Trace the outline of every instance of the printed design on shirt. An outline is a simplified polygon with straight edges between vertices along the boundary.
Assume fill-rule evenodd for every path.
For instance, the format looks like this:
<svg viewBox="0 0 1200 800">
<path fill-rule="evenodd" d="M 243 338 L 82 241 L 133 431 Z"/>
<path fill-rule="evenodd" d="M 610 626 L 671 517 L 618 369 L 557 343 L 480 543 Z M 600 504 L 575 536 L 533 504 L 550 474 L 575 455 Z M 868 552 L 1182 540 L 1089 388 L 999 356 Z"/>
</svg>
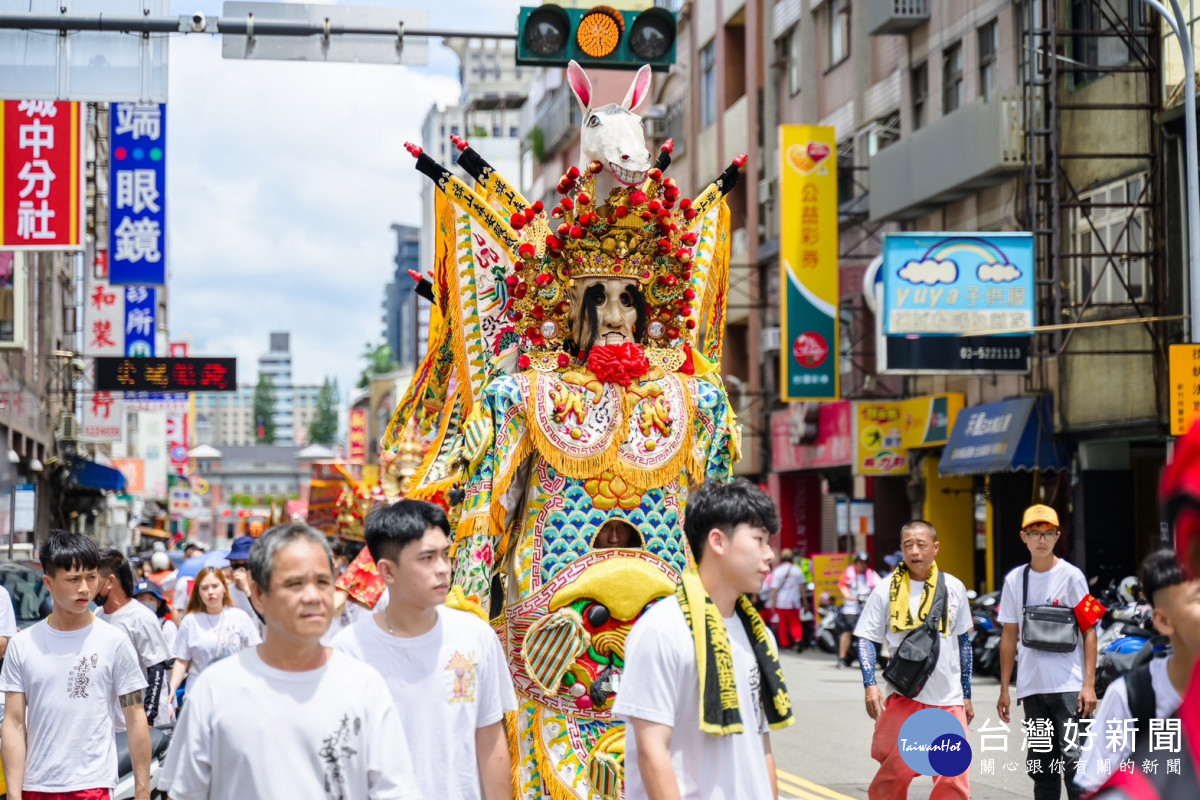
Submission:
<svg viewBox="0 0 1200 800">
<path fill-rule="evenodd" d="M 445 667 L 445 671 L 451 673 L 451 689 L 449 703 L 472 703 L 476 702 L 477 663 L 473 652 L 464 655 L 456 650 Z"/>
<path fill-rule="evenodd" d="M 749 681 L 751 694 L 756 717 L 756 726 L 754 730 L 756 732 L 766 729 L 765 714 L 762 704 L 761 691 L 761 674 L 759 665 L 755 662 L 751 668 Z"/>
<path fill-rule="evenodd" d="M 80 660 L 70 671 L 68 677 L 68 698 L 73 699 L 85 699 L 89 697 L 88 690 L 90 683 L 90 673 L 98 666 L 98 654 L 94 653 L 89 656 L 81 656 Z"/>
<path fill-rule="evenodd" d="M 357 738 L 361 730 L 361 718 L 355 717 L 352 722 L 348 715 L 344 715 L 339 728 L 323 741 L 319 754 L 324 763 L 325 771 L 324 785 L 326 796 L 330 800 L 345 800 L 350 796 L 346 764 L 346 760 L 357 754 L 357 750 L 351 746 L 352 736 Z"/>
</svg>

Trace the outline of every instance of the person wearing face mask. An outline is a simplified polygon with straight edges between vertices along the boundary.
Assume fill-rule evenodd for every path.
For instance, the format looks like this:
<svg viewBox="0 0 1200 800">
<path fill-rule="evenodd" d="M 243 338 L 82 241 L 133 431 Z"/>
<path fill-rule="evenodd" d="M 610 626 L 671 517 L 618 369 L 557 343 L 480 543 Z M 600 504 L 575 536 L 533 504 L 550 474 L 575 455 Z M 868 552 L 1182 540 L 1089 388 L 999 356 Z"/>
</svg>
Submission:
<svg viewBox="0 0 1200 800">
<path fill-rule="evenodd" d="M 143 580 L 136 584 L 134 591 L 134 599 L 140 602 L 155 613 L 168 648 L 168 652 L 173 652 L 174 645 L 178 632 L 178 626 L 170 615 L 168 605 L 159 585 L 149 580 Z"/>
<path fill-rule="evenodd" d="M 250 579 L 248 565 L 249 554 L 255 539 L 249 536 L 243 536 L 234 541 L 227 557 L 229 565 L 226 569 L 226 580 L 233 607 L 244 611 L 256 626 L 261 636 L 265 632 L 261 617 L 250 601 Z"/>
<path fill-rule="evenodd" d="M 223 573 L 219 568 L 207 567 L 197 574 L 186 610 L 186 615 L 181 622 L 173 653 L 175 661 L 170 680 L 170 691 L 172 698 L 184 679 L 194 679 L 213 663 L 236 653 L 246 647 L 257 645 L 262 640 L 257 627 L 244 611 L 234 608 Z"/>
<path fill-rule="evenodd" d="M 95 601 L 98 608 L 95 617 L 115 626 L 127 635 L 138 655 L 139 663 L 148 685 L 144 695 L 144 704 L 149 724 L 153 726 L 164 725 L 171 721 L 170 704 L 167 697 L 167 676 L 171 668 L 171 654 L 156 615 L 134 599 L 136 592 L 132 569 L 128 561 L 120 551 L 106 547 L 99 552 L 99 580 Z"/>
</svg>

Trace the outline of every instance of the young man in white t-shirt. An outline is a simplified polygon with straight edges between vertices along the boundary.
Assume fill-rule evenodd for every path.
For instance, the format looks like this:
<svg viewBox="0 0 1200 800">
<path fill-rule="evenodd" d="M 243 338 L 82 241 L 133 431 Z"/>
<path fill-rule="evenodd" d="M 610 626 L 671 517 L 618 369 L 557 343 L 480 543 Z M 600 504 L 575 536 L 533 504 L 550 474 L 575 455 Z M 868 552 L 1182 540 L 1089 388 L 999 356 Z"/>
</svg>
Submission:
<svg viewBox="0 0 1200 800">
<path fill-rule="evenodd" d="M 6 693 L 6 713 L 0 735 L 0 751 L 10 800 L 95 800 L 106 799 L 118 781 L 114 718 L 124 716 L 135 780 L 135 800 L 150 800 L 150 735 L 143 704 L 144 679 L 132 644 L 120 630 L 94 617 L 89 608 L 97 588 L 99 553 L 93 541 L 80 533 L 54 532 L 42 547 L 40 555 L 44 582 L 54 601 L 52 616 L 17 634 L 9 644 L 0 678 L 0 690 Z"/>
<path fill-rule="evenodd" d="M 1170 657 L 1155 659 L 1138 670 L 1148 670 L 1150 692 L 1145 702 L 1153 701 L 1153 710 L 1144 721 L 1131 706 L 1128 688 L 1131 675 L 1122 676 L 1110 685 L 1098 707 L 1088 740 L 1081 755 L 1074 782 L 1086 792 L 1094 791 L 1104 784 L 1124 760 L 1133 754 L 1136 739 L 1140 752 L 1145 752 L 1150 735 L 1148 718 L 1164 720 L 1176 717 L 1200 650 L 1200 579 L 1188 579 L 1174 551 L 1163 550 L 1150 554 L 1143 562 L 1141 570 L 1141 586 L 1153 609 L 1154 627 L 1170 640 L 1172 648 Z M 1124 731 L 1130 719 L 1139 719 L 1135 736 L 1108 736 L 1109 729 Z"/>
<path fill-rule="evenodd" d="M 135 587 L 132 568 L 126 558 L 118 549 L 107 548 L 100 551 L 98 572 L 99 580 L 95 603 L 99 608 L 95 616 L 123 631 L 129 638 L 138 656 L 139 664 L 148 685 L 144 693 L 146 714 L 150 725 L 165 725 L 171 721 L 172 714 L 167 694 L 171 657 L 164 634 L 156 614 L 132 597 Z"/>
<path fill-rule="evenodd" d="M 205 670 L 190 689 L 159 781 L 172 800 L 226 800 L 230 798 L 326 798 L 330 800 L 394 800 L 420 797 L 414 786 L 409 751 L 394 703 L 381 676 L 370 667 L 319 644 L 332 616 L 334 581 L 331 557 L 325 535 L 301 524 L 275 526 L 257 539 L 249 555 L 252 600 L 266 621 L 266 637 L 260 645 L 242 650 Z"/>
<path fill-rule="evenodd" d="M 1079 800 L 1083 792 L 1073 783 L 1079 752 L 1078 738 L 1070 734 L 1080 718 L 1092 714 L 1097 704 L 1094 682 L 1097 658 L 1096 603 L 1089 593 L 1086 578 L 1078 568 L 1055 555 L 1054 549 L 1060 535 L 1058 514 L 1054 509 L 1041 504 L 1028 507 L 1023 516 L 1021 536 L 1031 555 L 1030 565 L 1017 567 L 1006 575 L 997 619 L 1002 625 L 1000 694 L 996 708 L 1003 723 L 1011 722 L 1010 684 L 1014 663 L 1017 667 L 1017 701 L 1024 704 L 1025 719 L 1040 720 L 1051 729 L 1049 750 L 1042 745 L 1041 737 L 1030 736 L 1027 755 L 1036 800 L 1058 799 L 1065 781 L 1069 800 Z M 1057 652 L 1018 644 L 1024 628 L 1024 608 L 1028 606 L 1056 606 L 1074 609 L 1080 635 L 1073 651 Z"/>
<path fill-rule="evenodd" d="M 683 575 L 684 596 L 691 581 L 697 581 L 719 618 L 712 622 L 727 639 L 737 700 L 733 724 L 721 732 L 712 732 L 710 709 L 702 700 L 694 631 L 680 601 L 680 591 L 659 601 L 639 618 L 625 643 L 626 666 L 612 714 L 626 722 L 625 800 L 735 800 L 778 797 L 769 729 L 789 726 L 795 719 L 776 704 L 774 722 L 768 715 L 762 689 L 777 678 L 769 671 L 764 671 L 759 657 L 779 670 L 773 638 L 742 595 L 757 593 L 769 572 L 772 555 L 768 540 L 779 528 L 778 514 L 770 498 L 757 487 L 742 479 L 729 483 L 708 482 L 689 498 L 683 528 L 697 568 Z M 763 639 L 756 649 L 745 628 L 757 620 Z M 691 623 L 704 625 L 706 613 L 697 605 Z M 779 680 L 776 691 L 787 697 L 786 687 Z M 704 680 L 718 680 L 714 667 Z"/>
<path fill-rule="evenodd" d="M 434 504 L 415 500 L 405 500 L 371 511 L 365 522 L 365 540 L 387 589 L 388 600 L 335 636 L 333 647 L 380 670 L 398 707 L 404 709 L 403 722 L 416 770 L 417 784 L 423 797 L 447 800 L 509 800 L 513 795 L 512 772 L 503 715 L 517 709 L 516 698 L 501 642 L 489 624 L 472 613 L 445 607 L 450 584 L 449 523 L 444 512 Z"/>
<path fill-rule="evenodd" d="M 912 520 L 901 529 L 900 538 L 904 558 L 887 581 L 878 583 L 865 602 L 854 632 L 859 639 L 859 660 L 863 677 L 867 713 L 876 723 L 870 755 L 881 764 L 868 790 L 868 800 L 904 800 L 917 773 L 906 764 L 900 751 L 899 734 L 904 722 L 915 713 L 930 707 L 946 710 L 962 724 L 964 739 L 974 714 L 971 696 L 973 653 L 968 635 L 973 623 L 965 587 L 959 579 L 936 568 L 936 557 L 940 546 L 935 528 L 925 520 Z M 943 580 L 946 592 L 945 614 L 939 621 L 940 640 L 935 668 L 919 692 L 910 698 L 898 693 L 890 683 L 881 691 L 875 673 L 878 646 L 886 642 L 894 654 L 909 632 L 924 622 L 934 603 L 938 578 Z M 941 800 L 969 798 L 969 769 L 956 776 L 934 775 L 933 797 Z"/>
</svg>

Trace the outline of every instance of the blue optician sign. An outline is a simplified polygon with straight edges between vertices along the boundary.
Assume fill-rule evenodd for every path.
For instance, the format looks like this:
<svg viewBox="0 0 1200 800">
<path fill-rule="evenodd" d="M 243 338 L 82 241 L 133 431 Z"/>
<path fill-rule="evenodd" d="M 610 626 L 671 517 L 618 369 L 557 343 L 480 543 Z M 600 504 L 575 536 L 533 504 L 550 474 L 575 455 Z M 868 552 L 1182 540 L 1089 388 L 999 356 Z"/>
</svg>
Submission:
<svg viewBox="0 0 1200 800">
<path fill-rule="evenodd" d="M 110 110 L 109 263 L 111 284 L 165 285 L 165 104 L 149 104 L 113 103 Z"/>
<path fill-rule="evenodd" d="M 883 249 L 884 331 L 887 336 L 957 336 L 979 334 L 1030 336 L 1034 321 L 1034 247 L 1031 233 L 994 234 L 902 233 L 886 235 Z"/>
<path fill-rule="evenodd" d="M 133 357 L 155 357 L 156 327 L 156 290 L 145 286 L 127 286 L 123 288 L 125 295 L 125 355 Z"/>
</svg>

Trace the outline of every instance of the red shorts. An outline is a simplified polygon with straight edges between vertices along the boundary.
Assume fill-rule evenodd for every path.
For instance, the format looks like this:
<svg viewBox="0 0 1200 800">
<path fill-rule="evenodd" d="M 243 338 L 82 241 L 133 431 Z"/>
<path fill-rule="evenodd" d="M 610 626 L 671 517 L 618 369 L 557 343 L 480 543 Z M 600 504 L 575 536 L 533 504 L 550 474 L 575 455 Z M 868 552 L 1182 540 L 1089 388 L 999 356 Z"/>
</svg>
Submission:
<svg viewBox="0 0 1200 800">
<path fill-rule="evenodd" d="M 46 792 L 26 790 L 21 794 L 28 800 L 111 800 L 111 791 L 106 788 L 102 789 L 88 789 L 65 792 Z"/>
</svg>

